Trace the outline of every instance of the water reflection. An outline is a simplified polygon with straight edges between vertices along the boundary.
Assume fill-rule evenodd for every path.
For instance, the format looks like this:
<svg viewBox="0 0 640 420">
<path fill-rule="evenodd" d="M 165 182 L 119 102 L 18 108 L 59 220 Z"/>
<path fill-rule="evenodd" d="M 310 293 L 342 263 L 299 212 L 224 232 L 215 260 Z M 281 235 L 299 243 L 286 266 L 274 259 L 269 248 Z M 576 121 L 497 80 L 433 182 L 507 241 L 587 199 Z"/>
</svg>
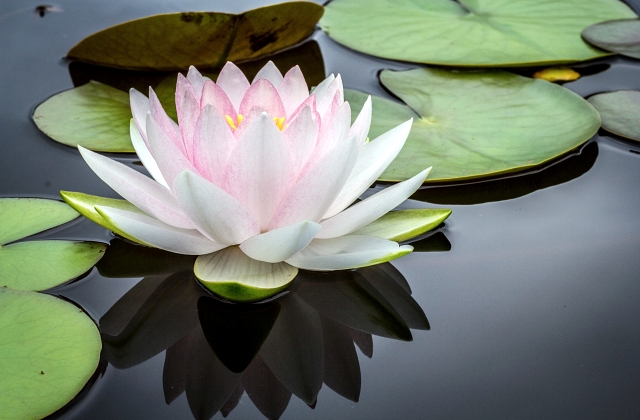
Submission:
<svg viewBox="0 0 640 420">
<path fill-rule="evenodd" d="M 426 186 L 417 191 L 411 198 L 422 201 L 439 204 L 475 204 L 513 199 L 529 194 L 542 189 L 568 182 L 583 175 L 593 167 L 598 155 L 598 143 L 591 141 L 579 150 L 568 155 L 560 160 L 529 173 L 509 177 L 462 184 Z"/>
<path fill-rule="evenodd" d="M 114 304 L 100 320 L 104 357 L 117 369 L 126 369 L 137 365 L 166 350 L 163 377 L 165 399 L 168 405 L 184 393 L 195 419 L 208 419 L 220 411 L 225 416 L 231 412 L 245 393 L 266 418 L 280 418 L 294 395 L 313 407 L 323 384 L 350 401 L 358 401 L 361 388 L 361 373 L 356 347 L 368 358 L 373 356 L 373 335 L 408 341 L 412 340 L 411 329 L 429 330 L 429 323 L 422 309 L 411 296 L 411 290 L 403 275 L 389 263 L 355 270 L 332 273 L 301 272 L 288 290 L 273 300 L 254 304 L 233 304 L 214 297 L 197 283 L 191 270 L 185 268 L 189 258 L 115 241 L 113 257 L 108 255 L 99 267 L 101 273 L 117 277 L 145 271 L 149 274 Z M 132 266 L 116 263 L 117 257 L 127 254 Z M 166 273 L 169 264 L 175 264 L 177 271 Z"/>
</svg>

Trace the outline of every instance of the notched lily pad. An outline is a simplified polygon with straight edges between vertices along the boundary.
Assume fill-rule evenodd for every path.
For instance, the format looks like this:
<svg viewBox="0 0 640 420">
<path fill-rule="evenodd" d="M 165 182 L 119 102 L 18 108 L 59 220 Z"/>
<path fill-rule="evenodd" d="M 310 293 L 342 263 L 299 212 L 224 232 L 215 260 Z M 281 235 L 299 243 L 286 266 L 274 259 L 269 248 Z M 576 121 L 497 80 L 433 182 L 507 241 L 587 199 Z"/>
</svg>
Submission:
<svg viewBox="0 0 640 420">
<path fill-rule="evenodd" d="M 475 179 L 533 168 L 578 147 L 596 133 L 600 125 L 599 115 L 587 101 L 567 89 L 544 81 L 526 78 L 502 71 L 478 71 L 468 72 L 433 69 L 415 69 L 403 72 L 384 70 L 380 77 L 382 84 L 390 91 L 408 104 L 406 105 L 378 97 L 373 97 L 373 117 L 369 137 L 373 139 L 410 118 L 414 118 L 411 132 L 403 149 L 379 179 L 385 181 L 400 181 L 410 178 L 425 167 L 434 166 L 426 183 Z M 353 119 L 358 114 L 367 95 L 356 91 L 345 91 L 345 99 L 350 101 Z"/>
<path fill-rule="evenodd" d="M 62 92 L 51 97 L 36 108 L 33 117 L 34 122 L 40 130 L 53 139 L 61 143 L 75 147 L 81 145 L 91 150 L 102 152 L 135 152 L 129 136 L 129 127 L 127 123 L 131 117 L 129 94 L 101 83 L 92 81 L 85 85 Z"/>
<path fill-rule="evenodd" d="M 156 15 L 123 23 L 101 31 L 87 37 L 69 51 L 68 58 L 112 67 L 142 70 L 185 70 L 191 65 L 198 67 L 219 67 L 227 61 L 246 61 L 262 57 L 298 43 L 310 35 L 324 11 L 322 6 L 309 2 L 299 1 L 282 3 L 250 10 L 240 14 L 209 12 L 175 13 Z"/>
<path fill-rule="evenodd" d="M 64 203 L 51 200 L 28 198 L 1 198 L 0 204 L 0 285 L 18 290 L 44 290 L 64 283 L 84 273 L 92 267 L 101 259 L 107 245 L 91 242 L 78 242 L 59 240 L 38 240 L 9 244 L 12 242 L 67 222 L 77 217 L 78 213 Z"/>
<path fill-rule="evenodd" d="M 506 66 L 557 63 L 590 60 L 607 54 L 584 42 L 580 36 L 582 30 L 595 23 L 613 19 L 636 18 L 635 12 L 619 0 L 594 0 L 585 5 L 585 0 L 558 0 L 550 1 L 528 0 L 429 0 L 407 0 L 400 2 L 393 0 L 333 0 L 326 8 L 326 12 L 319 25 L 335 40 L 353 49 L 373 55 L 396 60 L 459 66 Z"/>
<path fill-rule="evenodd" d="M 94 373 L 98 365 L 101 348 L 100 335 L 93 321 L 77 307 L 54 297 L 43 294 L 0 288 L 0 397 L 1 417 L 9 419 L 38 419 L 43 418 L 63 407 L 79 393 Z"/>
<path fill-rule="evenodd" d="M 635 58 L 640 59 L 640 19 L 622 19 L 599 23 L 586 28 L 582 33 L 582 37 L 590 43 L 602 49 Z"/>
<path fill-rule="evenodd" d="M 608 131 L 626 138 L 640 141 L 640 91 L 629 90 L 620 91 L 598 94 L 591 97 L 587 100 L 598 110 L 602 118 L 602 128 Z"/>
</svg>

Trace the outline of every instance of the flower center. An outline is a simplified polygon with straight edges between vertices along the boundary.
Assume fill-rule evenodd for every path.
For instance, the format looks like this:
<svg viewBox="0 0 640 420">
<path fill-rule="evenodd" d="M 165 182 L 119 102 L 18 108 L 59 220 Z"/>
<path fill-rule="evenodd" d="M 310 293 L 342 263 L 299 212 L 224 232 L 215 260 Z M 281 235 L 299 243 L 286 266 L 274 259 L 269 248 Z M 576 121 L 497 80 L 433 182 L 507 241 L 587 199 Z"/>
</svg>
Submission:
<svg viewBox="0 0 640 420">
<path fill-rule="evenodd" d="M 235 120 L 230 116 L 225 114 L 225 118 L 230 127 L 235 131 L 245 117 L 241 114 L 238 114 L 237 119 Z M 280 131 L 282 131 L 284 125 L 285 117 L 274 117 L 273 119 Z"/>
</svg>

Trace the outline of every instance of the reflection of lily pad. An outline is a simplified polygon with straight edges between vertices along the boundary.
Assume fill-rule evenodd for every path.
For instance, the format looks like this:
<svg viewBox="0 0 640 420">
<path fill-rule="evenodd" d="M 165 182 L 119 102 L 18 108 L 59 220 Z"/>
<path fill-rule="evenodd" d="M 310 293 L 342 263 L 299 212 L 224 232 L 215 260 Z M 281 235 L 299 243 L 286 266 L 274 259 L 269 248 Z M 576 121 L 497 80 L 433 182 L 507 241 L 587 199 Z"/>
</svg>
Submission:
<svg viewBox="0 0 640 420">
<path fill-rule="evenodd" d="M 43 240 L 6 244 L 56 226 L 76 218 L 78 214 L 65 204 L 53 200 L 20 198 L 2 198 L 0 202 L 0 286 L 5 286 L 20 290 L 43 290 L 56 286 L 81 275 L 92 267 L 102 256 L 106 246 L 98 243 L 55 240 Z"/>
<path fill-rule="evenodd" d="M 73 305 L 56 298 L 47 295 L 0 288 L 0 397 L 1 417 L 15 419 L 33 419 L 45 417 L 67 404 L 84 386 L 91 377 L 98 364 L 101 347 L 100 337 L 96 326 L 83 312 Z"/>
<path fill-rule="evenodd" d="M 583 38 L 590 43 L 605 50 L 640 59 L 640 19 L 624 19 L 615 21 L 603 22 L 586 28 L 582 33 Z"/>
<path fill-rule="evenodd" d="M 582 98 L 566 89 L 542 80 L 531 79 L 500 71 L 458 72 L 434 69 L 416 69 L 404 72 L 382 71 L 380 78 L 384 86 L 407 103 L 407 106 L 383 98 L 373 97 L 373 119 L 369 135 L 372 139 L 404 121 L 414 117 L 412 130 L 402 151 L 381 176 L 380 180 L 397 181 L 408 179 L 425 167 L 434 166 L 426 182 L 471 179 L 528 169 L 544 163 L 579 146 L 596 133 L 600 125 L 600 119 L 596 111 Z M 368 95 L 354 91 L 347 91 L 344 98 L 350 101 L 354 119 Z"/>
<path fill-rule="evenodd" d="M 619 0 L 556 0 L 550 1 L 528 0 L 461 0 L 457 2 L 450 0 L 406 0 L 402 2 L 391 0 L 334 0 L 327 7 L 320 25 L 333 39 L 353 49 L 384 58 L 408 61 L 461 66 L 497 66 L 552 63 L 588 60 L 605 55 L 602 51 L 587 44 L 580 37 L 581 31 L 592 24 L 613 19 L 636 18 L 635 14 Z"/>
<path fill-rule="evenodd" d="M 602 118 L 602 127 L 606 130 L 618 135 L 631 139 L 640 141 L 640 91 L 628 90 L 598 94 L 589 98 L 589 102 L 597 109 Z"/>
<path fill-rule="evenodd" d="M 323 7 L 311 2 L 287 2 L 251 10 L 238 15 L 226 13 L 206 12 L 175 13 L 156 15 L 123 23 L 101 31 L 87 37 L 69 51 L 68 58 L 119 68 L 162 70 L 184 70 L 191 65 L 203 67 L 219 67 L 227 61 L 245 61 L 265 56 L 295 44 L 309 36 L 323 13 Z"/>
</svg>

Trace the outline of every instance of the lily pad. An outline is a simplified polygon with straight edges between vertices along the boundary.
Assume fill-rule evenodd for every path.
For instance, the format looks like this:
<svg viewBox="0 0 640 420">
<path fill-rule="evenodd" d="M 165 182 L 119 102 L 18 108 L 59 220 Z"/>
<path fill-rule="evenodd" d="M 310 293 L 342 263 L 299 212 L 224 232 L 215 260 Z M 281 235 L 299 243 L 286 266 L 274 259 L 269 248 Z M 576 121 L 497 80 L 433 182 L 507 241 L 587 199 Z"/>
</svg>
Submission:
<svg viewBox="0 0 640 420">
<path fill-rule="evenodd" d="M 126 22 L 98 32 L 84 39 L 69 51 L 68 58 L 112 67 L 145 70 L 185 70 L 191 65 L 198 67 L 220 67 L 227 61 L 246 61 L 262 57 L 298 43 L 309 36 L 323 13 L 323 7 L 312 2 L 288 2 L 250 10 L 240 14 L 209 12 L 192 12 L 161 14 Z"/>
<path fill-rule="evenodd" d="M 622 19 L 613 21 L 603 22 L 586 28 L 582 33 L 582 37 L 590 43 L 602 49 L 635 58 L 640 59 L 640 19 Z"/>
<path fill-rule="evenodd" d="M 131 113 L 128 94 L 124 92 L 101 83 L 92 81 L 85 85 L 62 92 L 50 98 L 38 106 L 34 111 L 33 119 L 38 128 L 51 138 L 61 143 L 75 147 L 80 144 L 89 149 L 102 152 L 135 152 L 130 139 L 128 122 L 131 118 Z"/>
<path fill-rule="evenodd" d="M 98 366 L 101 348 L 101 342 L 98 330 L 92 320 L 75 306 L 54 297 L 43 294 L 0 288 L 0 383 L 0 407 L 2 407 L 2 418 L 13 419 L 41 419 L 63 407 L 78 394 L 89 380 Z"/>
<path fill-rule="evenodd" d="M 398 156 L 378 179 L 385 181 L 400 181 L 408 179 L 426 167 L 434 166 L 426 182 L 468 180 L 529 169 L 555 158 L 579 146 L 595 134 L 600 126 L 600 116 L 589 103 L 571 91 L 546 81 L 527 78 L 502 71 L 481 71 L 463 72 L 424 68 L 401 72 L 384 70 L 380 77 L 382 84 L 409 106 L 378 97 L 373 98 L 373 118 L 369 137 L 373 139 L 410 118 L 415 119 L 407 142 Z M 350 101 L 353 119 L 358 114 L 367 96 L 358 91 L 345 91 L 345 99 Z"/>
<path fill-rule="evenodd" d="M 602 21 L 637 17 L 629 7 L 617 0 L 556 0 L 550 1 L 528 0 L 429 0 L 407 0 L 400 2 L 393 0 L 333 0 L 326 8 L 326 12 L 319 25 L 335 40 L 358 51 L 388 59 L 456 66 L 506 66 L 557 63 L 588 60 L 606 55 L 606 53 L 585 43 L 580 36 L 581 31 L 591 25 Z"/>
<path fill-rule="evenodd" d="M 298 269 L 284 262 L 274 264 L 251 259 L 235 245 L 214 253 L 200 256 L 196 260 L 194 267 L 195 275 L 204 286 L 216 294 L 232 301 L 241 302 L 257 301 L 272 296 L 285 289 L 294 279 L 298 273 Z"/>
<path fill-rule="evenodd" d="M 610 132 L 621 136 L 627 138 L 640 141 L 640 91 L 630 90 L 619 91 L 599 94 L 593 96 L 588 99 L 591 104 L 598 110 L 602 118 L 602 128 Z"/>
<path fill-rule="evenodd" d="M 78 242 L 58 240 L 41 240 L 6 244 L 59 225 L 75 218 L 79 215 L 66 204 L 52 200 L 25 198 L 2 198 L 0 202 L 0 286 L 10 287 L 17 290 L 44 290 L 61 284 L 81 275 L 95 265 L 103 255 L 107 245 L 91 242 Z"/>
<path fill-rule="evenodd" d="M 533 75 L 534 78 L 540 79 L 552 82 L 565 81 L 573 81 L 578 79 L 582 76 L 578 72 L 570 68 L 562 67 L 556 67 L 552 68 L 548 68 L 537 71 Z"/>
</svg>

